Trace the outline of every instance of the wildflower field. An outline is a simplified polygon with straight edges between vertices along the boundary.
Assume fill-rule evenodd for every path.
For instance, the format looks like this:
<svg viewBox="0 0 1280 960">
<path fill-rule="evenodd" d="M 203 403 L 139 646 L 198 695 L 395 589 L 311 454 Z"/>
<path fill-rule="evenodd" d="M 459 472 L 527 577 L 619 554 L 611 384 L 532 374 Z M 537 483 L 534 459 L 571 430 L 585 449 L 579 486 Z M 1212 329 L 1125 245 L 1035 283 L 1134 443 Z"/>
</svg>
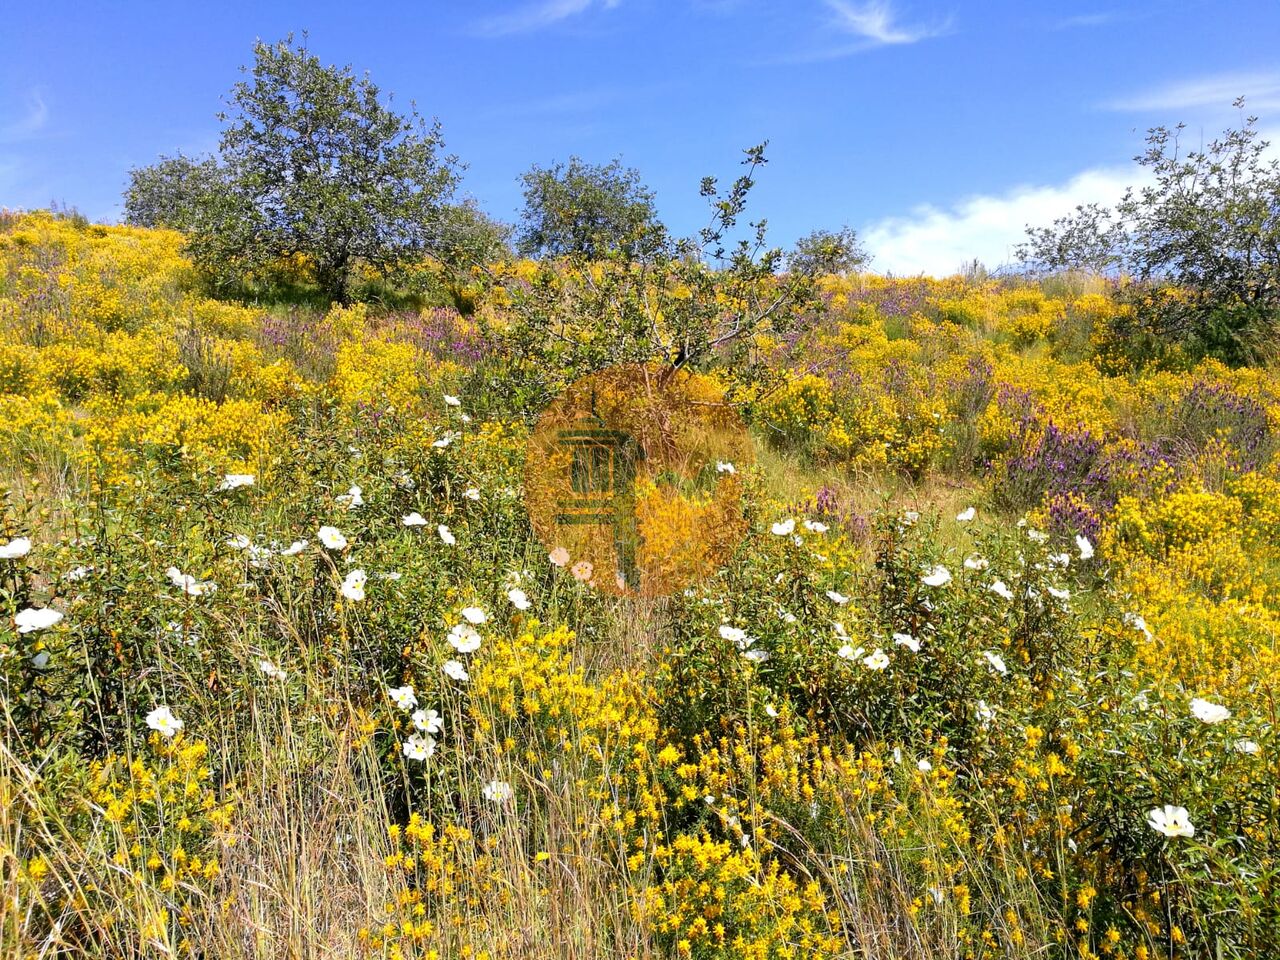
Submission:
<svg viewBox="0 0 1280 960">
<path fill-rule="evenodd" d="M 527 443 L 547 402 L 605 359 L 650 361 L 628 324 L 574 325 L 625 283 L 655 304 L 654 326 L 771 297 L 784 276 L 757 277 L 749 291 L 687 266 L 643 275 L 617 259 L 586 267 L 511 259 L 450 282 L 423 266 L 419 296 L 348 306 L 213 298 L 196 280 L 181 234 L 34 212 L 0 218 L 0 956 L 17 958 L 250 957 L 506 958 L 1277 957 L 1280 945 L 1280 375 L 1265 366 L 1140 354 L 1122 331 L 1135 307 L 1112 282 L 1073 273 L 1033 279 L 890 279 L 857 272 L 821 277 L 795 314 L 716 356 L 703 373 L 740 410 L 751 448 L 712 469 L 742 492 L 742 538 L 711 573 L 666 596 L 622 596 L 593 587 L 590 565 L 538 537 L 526 509 Z M 688 516 L 654 508 L 643 539 L 658 554 Z"/>
</svg>

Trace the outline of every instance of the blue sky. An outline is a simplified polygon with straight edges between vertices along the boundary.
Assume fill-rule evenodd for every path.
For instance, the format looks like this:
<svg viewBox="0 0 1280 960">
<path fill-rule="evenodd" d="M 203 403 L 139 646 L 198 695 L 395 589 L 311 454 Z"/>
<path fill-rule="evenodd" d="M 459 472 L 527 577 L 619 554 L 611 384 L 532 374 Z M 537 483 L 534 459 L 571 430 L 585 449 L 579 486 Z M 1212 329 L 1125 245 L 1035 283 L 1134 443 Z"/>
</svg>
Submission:
<svg viewBox="0 0 1280 960">
<path fill-rule="evenodd" d="M 785 245 L 813 227 L 853 226 L 865 237 L 880 271 L 947 273 L 974 256 L 994 267 L 1007 259 L 1026 222 L 1044 222 L 1082 200 L 1112 200 L 1136 174 L 1131 162 L 1147 126 L 1182 120 L 1195 143 L 1237 118 L 1229 101 L 1243 93 L 1265 129 L 1280 130 L 1280 6 L 1273 0 L 1059 3 L 1018 0 L 785 0 L 428 0 L 379 6 L 349 3 L 46 3 L 11 4 L 3 15 L 8 39 L 0 73 L 0 206 L 36 208 L 56 199 L 104 221 L 117 219 L 127 170 L 165 153 L 209 151 L 218 143 L 217 111 L 257 38 L 272 40 L 307 29 L 311 47 L 324 61 L 352 65 L 441 123 L 449 150 L 468 163 L 463 188 L 495 216 L 513 220 L 520 206 L 518 175 L 530 165 L 578 155 L 599 163 L 620 155 L 656 191 L 663 219 L 678 233 L 691 233 L 707 219 L 697 186 L 703 175 L 735 176 L 740 149 L 767 138 L 772 145 L 750 213 L 769 218 L 771 239 Z"/>
</svg>

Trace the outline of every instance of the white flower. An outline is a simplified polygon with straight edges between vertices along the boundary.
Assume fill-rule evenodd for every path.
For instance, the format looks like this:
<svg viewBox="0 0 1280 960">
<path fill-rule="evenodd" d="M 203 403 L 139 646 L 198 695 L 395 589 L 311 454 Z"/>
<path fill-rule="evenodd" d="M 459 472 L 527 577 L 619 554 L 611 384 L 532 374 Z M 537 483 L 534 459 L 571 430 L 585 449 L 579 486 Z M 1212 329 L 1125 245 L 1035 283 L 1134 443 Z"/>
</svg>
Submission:
<svg viewBox="0 0 1280 960">
<path fill-rule="evenodd" d="M 402 524 L 406 527 L 424 526 L 429 523 L 421 514 L 415 511 L 408 514 L 402 517 Z"/>
<path fill-rule="evenodd" d="M 252 546 L 252 541 L 248 536 L 241 534 L 233 537 L 226 542 L 227 546 L 237 550 L 245 550 Z"/>
<path fill-rule="evenodd" d="M 515 795 L 512 786 L 505 781 L 499 780 L 492 780 L 484 786 L 482 791 L 484 798 L 492 802 L 501 804 L 507 802 Z"/>
<path fill-rule="evenodd" d="M 51 608 L 27 608 L 17 613 L 14 618 L 18 633 L 25 634 L 50 628 L 63 619 L 63 614 Z"/>
<path fill-rule="evenodd" d="M 990 724 L 994 719 L 996 715 L 995 710 L 991 707 L 983 700 L 978 700 L 976 708 L 976 712 L 979 719 L 984 727 Z"/>
<path fill-rule="evenodd" d="M 768 660 L 770 655 L 766 650 L 759 648 L 753 648 L 745 651 L 742 655 L 749 661 L 756 663 L 762 663 Z"/>
<path fill-rule="evenodd" d="M 1029 529 L 1027 533 L 1028 538 L 1034 542 L 1039 543 L 1046 543 L 1050 536 L 1046 533 L 1035 529 Z"/>
<path fill-rule="evenodd" d="M 571 570 L 572 575 L 578 580 L 582 582 L 589 581 L 593 575 L 594 569 L 593 565 L 590 561 L 584 560 L 580 560 L 572 565 Z"/>
<path fill-rule="evenodd" d="M 772 704 L 767 704 L 765 707 L 765 711 L 768 716 L 772 718 L 776 718 L 780 715 L 778 709 Z"/>
<path fill-rule="evenodd" d="M 860 646 L 855 648 L 850 644 L 846 643 L 839 648 L 836 654 L 840 657 L 851 661 L 860 658 L 865 652 L 865 648 Z"/>
<path fill-rule="evenodd" d="M 893 759 L 895 764 L 901 764 L 903 755 L 900 747 L 894 746 L 892 753 Z"/>
<path fill-rule="evenodd" d="M 524 591 L 518 588 L 512 588 L 507 594 L 509 600 L 516 609 L 522 611 L 527 610 L 531 607 L 531 603 Z"/>
<path fill-rule="evenodd" d="M 94 568 L 90 566 L 77 566 L 66 574 L 66 579 L 70 581 L 80 581 L 85 579 Z"/>
<path fill-rule="evenodd" d="M 744 650 L 752 644 L 753 639 L 749 637 L 743 629 L 727 625 L 721 625 L 718 629 L 719 635 L 726 640 L 735 643 L 739 648 Z"/>
<path fill-rule="evenodd" d="M 145 718 L 146 723 L 149 728 L 158 732 L 166 738 L 170 738 L 180 731 L 184 725 L 182 721 L 175 716 L 167 705 L 161 705 L 152 710 Z"/>
<path fill-rule="evenodd" d="M 418 704 L 415 692 L 411 685 L 405 685 L 405 686 L 388 689 L 388 694 L 393 703 L 399 708 L 406 711 L 413 710 Z"/>
<path fill-rule="evenodd" d="M 828 590 L 826 595 L 830 600 L 838 605 L 844 605 L 849 601 L 849 597 L 833 590 Z"/>
<path fill-rule="evenodd" d="M 896 633 L 891 637 L 896 645 L 905 646 L 914 653 L 918 653 L 920 649 L 920 642 L 909 634 L 903 633 Z"/>
<path fill-rule="evenodd" d="M 566 566 L 569 563 L 570 557 L 568 550 L 561 546 L 557 546 L 549 553 L 548 558 L 553 565 L 560 567 Z"/>
<path fill-rule="evenodd" d="M 443 672 L 452 679 L 462 682 L 469 681 L 469 674 L 463 664 L 459 661 L 451 659 L 445 661 L 442 666 Z"/>
<path fill-rule="evenodd" d="M 443 449 L 449 446 L 455 437 L 455 434 L 451 433 L 446 433 L 445 435 L 433 442 L 432 446 L 437 449 Z"/>
<path fill-rule="evenodd" d="M 917 769 L 921 772 L 925 773 L 930 772 L 933 768 L 932 764 L 928 759 L 922 758 L 917 761 Z"/>
<path fill-rule="evenodd" d="M 174 585 L 180 588 L 188 595 L 196 597 L 203 596 L 216 590 L 216 584 L 211 581 L 198 581 L 194 576 L 182 573 L 175 567 L 170 566 L 166 571 L 166 575 Z"/>
<path fill-rule="evenodd" d="M 346 503 L 349 509 L 355 509 L 364 505 L 364 500 L 362 494 L 362 487 L 353 484 L 346 495 L 337 496 L 336 501 L 340 503 Z"/>
<path fill-rule="evenodd" d="M 463 498 L 473 501 L 479 501 L 481 497 L 479 489 L 474 487 L 468 487 L 463 493 Z"/>
<path fill-rule="evenodd" d="M 452 407 L 461 407 L 461 402 L 460 398 L 448 394 L 444 394 L 443 397 L 445 404 Z"/>
<path fill-rule="evenodd" d="M 347 599 L 354 602 L 363 601 L 365 597 L 365 589 L 368 577 L 363 569 L 357 569 L 349 572 L 342 583 L 341 590 L 342 595 Z"/>
<path fill-rule="evenodd" d="M 990 585 L 989 590 L 1006 600 L 1012 600 L 1014 595 L 1010 588 L 1002 581 L 997 580 Z"/>
<path fill-rule="evenodd" d="M 914 525 L 919 519 L 919 513 L 916 511 L 904 511 L 901 519 L 903 524 L 909 526 Z"/>
<path fill-rule="evenodd" d="M 434 753 L 437 745 L 435 739 L 415 733 L 402 743 L 402 751 L 407 760 L 424 761 L 430 758 Z"/>
<path fill-rule="evenodd" d="M 1046 588 L 1049 594 L 1057 599 L 1064 601 L 1070 599 L 1070 591 L 1066 588 L 1056 588 L 1051 586 Z"/>
<path fill-rule="evenodd" d="M 955 516 L 958 522 L 966 523 L 972 521 L 976 515 L 976 509 L 971 506 Z"/>
<path fill-rule="evenodd" d="M 287 675 L 285 671 L 273 663 L 271 660 L 264 659 L 259 661 L 259 669 L 269 678 L 284 681 Z"/>
<path fill-rule="evenodd" d="M 1007 674 L 1008 670 L 1004 660 L 999 654 L 993 651 L 984 651 L 982 655 L 987 663 L 995 673 L 1003 676 Z"/>
<path fill-rule="evenodd" d="M 318 538 L 325 548 L 332 550 L 344 550 L 348 545 L 348 541 L 345 537 L 336 527 L 330 526 L 321 526 L 318 531 Z"/>
<path fill-rule="evenodd" d="M 1159 808 L 1154 808 L 1147 814 L 1147 822 L 1153 829 L 1167 837 L 1193 837 L 1195 833 L 1195 827 L 1190 823 L 1188 812 L 1184 807 L 1169 805 Z"/>
<path fill-rule="evenodd" d="M 889 656 L 880 649 L 876 649 L 873 653 L 869 655 L 862 661 L 864 666 L 873 671 L 881 671 L 887 668 L 891 662 Z"/>
<path fill-rule="evenodd" d="M 0 559 L 7 560 L 12 560 L 20 558 L 28 554 L 32 547 L 32 542 L 29 538 L 23 537 L 19 537 L 11 540 L 5 544 L 0 546 Z"/>
<path fill-rule="evenodd" d="M 807 531 L 820 534 L 827 532 L 829 528 L 827 524 L 814 520 L 805 520 L 803 525 Z"/>
<path fill-rule="evenodd" d="M 1231 712 L 1227 707 L 1202 698 L 1194 698 L 1190 705 L 1191 713 L 1198 719 L 1207 724 L 1217 724 L 1226 720 L 1231 716 Z"/>
<path fill-rule="evenodd" d="M 255 476 L 251 474 L 226 474 L 218 487 L 218 491 L 228 491 L 240 488 L 254 485 L 255 481 Z"/>
<path fill-rule="evenodd" d="M 1258 743 L 1252 740 L 1244 739 L 1239 739 L 1232 746 L 1237 752 L 1248 755 L 1254 755 L 1259 753 L 1261 748 Z"/>
<path fill-rule="evenodd" d="M 940 565 L 936 565 L 927 570 L 926 574 L 922 577 L 922 581 L 925 585 L 933 587 L 940 587 L 950 582 L 952 576 L 945 566 Z"/>
<path fill-rule="evenodd" d="M 468 623 L 475 625 L 483 625 L 487 620 L 487 615 L 483 609 L 475 606 L 470 606 L 462 609 L 461 614 Z"/>
<path fill-rule="evenodd" d="M 416 729 L 428 734 L 440 734 L 443 730 L 443 721 L 436 710 L 425 710 L 419 709 L 413 713 L 411 719 Z"/>
<path fill-rule="evenodd" d="M 1141 615 L 1130 612 L 1126 612 L 1122 618 L 1124 623 L 1142 632 L 1149 638 L 1153 636 L 1152 632 Z"/>
<path fill-rule="evenodd" d="M 1051 568 L 1065 568 L 1069 566 L 1071 558 L 1069 553 L 1063 552 L 1049 554 L 1047 559 Z"/>
<path fill-rule="evenodd" d="M 717 461 L 716 470 L 719 473 L 735 474 L 736 470 L 735 465 L 731 462 Z"/>
<path fill-rule="evenodd" d="M 456 538 L 451 531 L 448 526 L 444 524 L 440 524 L 437 528 L 438 535 L 443 543 L 449 546 L 453 546 L 457 543 Z"/>
<path fill-rule="evenodd" d="M 482 641 L 481 635 L 472 627 L 466 624 L 457 624 L 451 630 L 448 636 L 448 642 L 458 652 L 464 654 L 473 652 L 481 647 Z"/>
<path fill-rule="evenodd" d="M 50 655 L 48 651 L 42 651 L 30 658 L 30 662 L 35 669 L 40 670 L 46 669 L 50 661 Z"/>
<path fill-rule="evenodd" d="M 792 534 L 795 528 L 795 519 L 788 519 L 788 520 L 774 523 L 771 527 L 771 531 L 774 535 L 781 536 L 788 536 Z"/>
<path fill-rule="evenodd" d="M 291 543 L 290 546 L 280 551 L 280 556 L 294 556 L 302 552 L 310 543 L 306 540 L 296 540 Z"/>
<path fill-rule="evenodd" d="M 990 565 L 987 559 L 975 554 L 967 557 L 964 562 L 964 568 L 977 571 L 985 569 Z"/>
<path fill-rule="evenodd" d="M 1080 560 L 1088 560 L 1094 556 L 1094 546 L 1084 535 L 1077 535 L 1075 540 L 1079 553 Z"/>
</svg>

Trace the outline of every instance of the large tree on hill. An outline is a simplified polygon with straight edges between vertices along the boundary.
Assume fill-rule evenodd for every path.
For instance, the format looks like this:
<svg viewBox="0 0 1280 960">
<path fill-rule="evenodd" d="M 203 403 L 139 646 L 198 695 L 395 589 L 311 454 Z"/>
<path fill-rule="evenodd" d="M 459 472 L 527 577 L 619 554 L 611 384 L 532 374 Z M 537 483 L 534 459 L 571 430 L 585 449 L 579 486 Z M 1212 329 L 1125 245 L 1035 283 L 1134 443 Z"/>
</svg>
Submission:
<svg viewBox="0 0 1280 960">
<path fill-rule="evenodd" d="M 217 161 L 194 162 L 180 157 L 132 172 L 125 208 L 130 221 L 163 223 L 188 231 L 191 255 L 217 284 L 235 282 L 285 258 L 305 258 L 324 293 L 341 302 L 347 299 L 353 268 L 358 262 L 382 271 L 440 249 L 450 234 L 449 201 L 458 182 L 457 160 L 443 155 L 439 124 L 425 122 L 411 105 L 407 115 L 393 111 L 369 76 L 356 76 L 350 67 L 327 66 L 291 37 L 275 44 L 255 43 L 253 65 L 231 93 Z"/>
<path fill-rule="evenodd" d="M 657 219 L 653 193 L 642 183 L 638 171 L 623 166 L 617 159 L 605 165 L 589 164 L 576 156 L 547 168 L 535 165 L 522 176 L 524 203 L 517 240 L 520 253 L 532 256 L 582 256 L 593 259 L 615 252 L 641 257 L 653 243 Z"/>
</svg>

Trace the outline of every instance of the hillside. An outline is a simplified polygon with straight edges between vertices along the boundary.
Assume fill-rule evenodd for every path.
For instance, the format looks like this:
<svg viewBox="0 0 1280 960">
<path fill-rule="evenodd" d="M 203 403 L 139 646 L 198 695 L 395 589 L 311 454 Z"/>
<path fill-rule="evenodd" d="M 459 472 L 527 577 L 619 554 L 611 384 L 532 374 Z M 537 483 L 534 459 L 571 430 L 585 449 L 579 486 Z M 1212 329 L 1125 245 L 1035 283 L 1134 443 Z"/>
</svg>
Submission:
<svg viewBox="0 0 1280 960">
<path fill-rule="evenodd" d="M 787 285 L 782 272 L 733 288 L 716 272 L 651 274 L 633 263 L 493 262 L 457 281 L 425 262 L 414 295 L 318 309 L 308 297 L 213 298 L 187 258 L 182 234 L 34 212 L 0 220 L 0 674 L 5 734 L 0 760 L 0 955 L 7 957 L 1128 957 L 1271 956 L 1280 952 L 1280 690 L 1280 378 L 1275 369 L 1145 349 L 1118 281 L 1065 273 L 1040 280 L 826 275 L 785 320 L 710 348 L 678 409 L 725 404 L 742 417 L 746 440 L 733 456 L 703 452 L 699 485 L 654 480 L 636 493 L 641 566 L 693 555 L 686 529 L 740 529 L 678 589 L 594 590 L 593 564 L 539 536 L 526 505 L 529 442 L 546 404 L 607 362 L 676 366 L 682 317 L 745 315 Z M 729 520 L 711 508 L 726 490 L 742 508 Z M 306 263 L 279 267 L 305 282 Z"/>
</svg>

